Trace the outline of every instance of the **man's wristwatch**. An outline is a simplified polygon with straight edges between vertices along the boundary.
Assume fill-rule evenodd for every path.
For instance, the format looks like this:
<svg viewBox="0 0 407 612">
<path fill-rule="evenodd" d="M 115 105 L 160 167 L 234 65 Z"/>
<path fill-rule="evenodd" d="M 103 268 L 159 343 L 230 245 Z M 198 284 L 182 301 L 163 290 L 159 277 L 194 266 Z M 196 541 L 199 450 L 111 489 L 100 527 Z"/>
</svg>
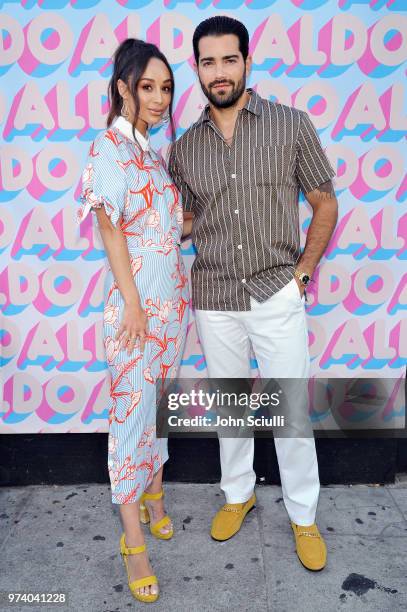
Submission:
<svg viewBox="0 0 407 612">
<path fill-rule="evenodd" d="M 296 270 L 294 274 L 300 281 L 303 286 L 306 287 L 309 283 L 311 279 L 309 275 L 307 273 Z"/>
</svg>

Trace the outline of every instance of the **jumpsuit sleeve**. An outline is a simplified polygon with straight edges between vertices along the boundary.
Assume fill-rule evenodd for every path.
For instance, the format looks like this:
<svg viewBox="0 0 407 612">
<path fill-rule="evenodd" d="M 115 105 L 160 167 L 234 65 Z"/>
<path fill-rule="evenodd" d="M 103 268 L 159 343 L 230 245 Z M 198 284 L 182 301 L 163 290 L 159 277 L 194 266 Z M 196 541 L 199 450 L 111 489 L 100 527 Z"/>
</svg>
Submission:
<svg viewBox="0 0 407 612">
<path fill-rule="evenodd" d="M 82 187 L 80 197 L 80 204 L 76 214 L 76 220 L 78 224 L 84 220 L 90 211 L 94 213 L 96 208 L 105 207 L 105 211 L 114 226 L 118 227 L 118 222 L 123 210 L 128 191 L 125 167 L 120 158 L 116 134 L 112 131 L 107 130 L 96 137 L 90 147 L 86 164 L 82 174 Z"/>
</svg>

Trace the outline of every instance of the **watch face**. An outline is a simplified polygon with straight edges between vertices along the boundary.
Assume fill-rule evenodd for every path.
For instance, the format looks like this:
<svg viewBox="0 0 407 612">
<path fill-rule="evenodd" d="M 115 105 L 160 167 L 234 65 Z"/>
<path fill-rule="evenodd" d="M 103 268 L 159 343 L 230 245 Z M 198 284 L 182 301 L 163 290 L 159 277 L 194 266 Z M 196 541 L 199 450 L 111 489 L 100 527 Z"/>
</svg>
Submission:
<svg viewBox="0 0 407 612">
<path fill-rule="evenodd" d="M 308 284 L 309 280 L 310 280 L 310 278 L 307 274 L 303 274 L 301 280 L 303 284 Z"/>
</svg>

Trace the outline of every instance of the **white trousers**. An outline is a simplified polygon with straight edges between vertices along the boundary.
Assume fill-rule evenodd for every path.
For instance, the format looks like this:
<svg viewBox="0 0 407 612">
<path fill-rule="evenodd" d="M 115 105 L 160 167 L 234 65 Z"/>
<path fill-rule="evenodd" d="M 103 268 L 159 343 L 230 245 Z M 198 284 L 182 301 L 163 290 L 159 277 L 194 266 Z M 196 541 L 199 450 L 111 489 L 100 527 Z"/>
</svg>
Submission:
<svg viewBox="0 0 407 612">
<path fill-rule="evenodd" d="M 263 304 L 250 297 L 251 311 L 218 311 L 194 310 L 198 334 L 207 364 L 209 378 L 250 378 L 250 344 L 256 357 L 260 378 L 308 378 L 310 362 L 308 347 L 308 337 L 304 306 L 296 281 L 292 280 Z M 291 520 L 300 525 L 314 524 L 320 488 L 315 442 L 313 435 L 309 437 L 274 438 L 285 507 Z M 219 438 L 221 469 L 221 487 L 228 503 L 243 503 L 253 494 L 256 478 L 253 468 L 254 448 L 254 438 Z M 309 405 L 307 400 L 299 409 L 307 411 Z"/>
</svg>

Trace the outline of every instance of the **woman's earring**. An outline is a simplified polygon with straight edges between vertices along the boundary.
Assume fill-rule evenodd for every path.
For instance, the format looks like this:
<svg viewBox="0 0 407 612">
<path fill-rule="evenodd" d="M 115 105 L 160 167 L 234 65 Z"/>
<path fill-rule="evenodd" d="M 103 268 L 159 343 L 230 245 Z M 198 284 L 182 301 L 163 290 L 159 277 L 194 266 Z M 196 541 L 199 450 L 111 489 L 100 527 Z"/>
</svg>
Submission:
<svg viewBox="0 0 407 612">
<path fill-rule="evenodd" d="M 121 116 L 122 116 L 126 119 L 128 119 L 129 115 L 129 111 L 125 100 L 123 98 L 123 101 L 121 109 Z"/>
</svg>

